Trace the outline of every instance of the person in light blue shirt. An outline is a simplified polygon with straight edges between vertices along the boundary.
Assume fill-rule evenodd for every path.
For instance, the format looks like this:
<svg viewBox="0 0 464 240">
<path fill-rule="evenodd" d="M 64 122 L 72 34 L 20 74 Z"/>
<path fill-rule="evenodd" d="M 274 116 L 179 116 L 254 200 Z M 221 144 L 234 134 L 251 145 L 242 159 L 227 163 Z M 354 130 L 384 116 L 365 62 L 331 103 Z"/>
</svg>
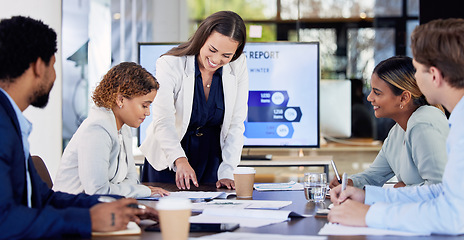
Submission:
<svg viewBox="0 0 464 240">
<path fill-rule="evenodd" d="M 449 131 L 447 119 L 441 106 L 430 106 L 420 90 L 414 77 L 415 71 L 411 58 L 406 56 L 395 56 L 382 61 L 375 67 L 371 79 L 372 90 L 367 99 L 372 105 L 377 118 L 392 118 L 396 123 L 389 132 L 377 156 L 371 166 L 363 172 L 349 176 L 347 184 L 360 188 L 368 185 L 381 186 L 394 176 L 399 180 L 393 187 L 415 186 L 419 185 L 440 183 L 447 160 L 445 141 Z M 332 188 L 339 184 L 335 177 L 331 182 L 330 187 Z"/>
<path fill-rule="evenodd" d="M 331 191 L 331 198 L 335 206 L 328 215 L 328 221 L 345 225 L 366 226 L 377 228 L 399 230 L 428 234 L 448 234 L 453 235 L 464 234 L 464 182 L 462 176 L 464 168 L 464 19 L 439 19 L 416 27 L 411 36 L 411 46 L 414 58 L 413 63 L 416 69 L 416 77 L 419 87 L 430 103 L 442 104 L 451 114 L 449 118 L 450 132 L 446 141 L 448 160 L 441 184 L 430 185 L 396 189 L 385 189 L 368 185 L 364 190 L 348 186 L 344 192 L 339 185 Z"/>
</svg>

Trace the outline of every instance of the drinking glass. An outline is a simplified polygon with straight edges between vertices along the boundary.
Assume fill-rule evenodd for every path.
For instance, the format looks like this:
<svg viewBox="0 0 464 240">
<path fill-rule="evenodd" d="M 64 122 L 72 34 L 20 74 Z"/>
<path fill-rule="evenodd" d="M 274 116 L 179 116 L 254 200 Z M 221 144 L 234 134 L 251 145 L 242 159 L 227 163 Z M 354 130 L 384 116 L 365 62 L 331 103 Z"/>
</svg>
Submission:
<svg viewBox="0 0 464 240">
<path fill-rule="evenodd" d="M 305 173 L 304 176 L 304 191 L 306 199 L 311 202 L 322 202 L 325 200 L 327 189 L 327 178 L 325 173 Z"/>
</svg>

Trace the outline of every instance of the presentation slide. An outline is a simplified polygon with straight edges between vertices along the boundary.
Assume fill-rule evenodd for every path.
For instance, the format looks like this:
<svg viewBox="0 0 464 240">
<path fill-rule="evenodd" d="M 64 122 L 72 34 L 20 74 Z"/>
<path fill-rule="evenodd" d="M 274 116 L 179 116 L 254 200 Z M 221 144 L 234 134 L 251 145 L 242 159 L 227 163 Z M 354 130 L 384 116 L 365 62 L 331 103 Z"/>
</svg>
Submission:
<svg viewBox="0 0 464 240">
<path fill-rule="evenodd" d="M 245 123 L 245 146 L 281 146 L 310 147 L 319 146 L 319 114 L 318 105 L 319 63 L 318 43 L 312 43 L 269 42 L 270 43 L 247 43 L 244 54 L 246 55 L 249 74 L 249 84 L 248 117 Z"/>
</svg>

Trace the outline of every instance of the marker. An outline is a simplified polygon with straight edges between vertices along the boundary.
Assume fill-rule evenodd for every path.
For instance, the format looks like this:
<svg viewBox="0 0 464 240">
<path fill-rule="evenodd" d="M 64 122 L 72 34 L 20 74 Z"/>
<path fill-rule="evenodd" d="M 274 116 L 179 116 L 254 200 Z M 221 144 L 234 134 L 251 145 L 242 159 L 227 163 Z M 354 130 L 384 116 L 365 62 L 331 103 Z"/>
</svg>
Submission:
<svg viewBox="0 0 464 240">
<path fill-rule="evenodd" d="M 341 182 L 342 186 L 341 191 L 342 192 L 346 189 L 347 183 L 347 174 L 345 173 L 343 173 L 342 180 L 342 184 Z"/>
<path fill-rule="evenodd" d="M 100 196 L 98 199 L 99 202 L 107 203 L 116 201 L 118 199 L 108 196 Z M 132 204 L 128 204 L 127 207 L 135 208 L 140 209 L 146 209 L 146 206 L 141 204 L 130 203 Z"/>
<path fill-rule="evenodd" d="M 341 180 L 338 172 L 334 162 L 335 161 L 331 160 L 331 164 L 334 170 L 335 174 L 335 175 L 337 179 L 340 184 L 342 183 L 342 180 Z"/>
</svg>

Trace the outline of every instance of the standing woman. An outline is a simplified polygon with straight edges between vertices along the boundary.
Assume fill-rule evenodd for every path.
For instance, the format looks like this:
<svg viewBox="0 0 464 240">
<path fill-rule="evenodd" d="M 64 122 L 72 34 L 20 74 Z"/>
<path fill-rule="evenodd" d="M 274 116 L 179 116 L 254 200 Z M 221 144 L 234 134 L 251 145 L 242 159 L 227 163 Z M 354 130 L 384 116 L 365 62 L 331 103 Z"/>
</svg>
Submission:
<svg viewBox="0 0 464 240">
<path fill-rule="evenodd" d="M 248 87 L 248 75 L 245 56 L 242 54 L 246 39 L 246 30 L 245 25 L 241 17 L 232 11 L 222 11 L 213 14 L 204 20 L 189 41 L 172 49 L 156 61 L 156 77 L 162 86 L 153 104 L 153 111 L 157 113 L 147 130 L 147 136 L 140 148 L 146 158 L 143 170 L 142 181 L 153 182 L 166 182 L 175 183 L 179 189 L 190 189 L 190 180 L 196 187 L 201 183 L 216 183 L 217 187 L 235 188 L 232 171 L 239 164 L 243 143 L 244 123 L 247 113 Z"/>
<path fill-rule="evenodd" d="M 155 78 L 147 71 L 138 64 L 127 62 L 123 62 L 113 67 L 103 78 L 94 91 L 92 98 L 96 106 L 92 107 L 87 118 L 78 129 L 67 146 L 63 154 L 53 189 L 57 191 L 61 191 L 76 194 L 84 192 L 88 194 L 114 194 L 129 197 L 147 197 L 154 194 L 166 195 L 170 194 L 163 189 L 139 184 L 139 176 L 136 170 L 132 152 L 132 140 L 130 127 L 137 128 L 150 113 L 150 106 L 156 95 L 159 85 Z"/>
<path fill-rule="evenodd" d="M 347 184 L 360 188 L 368 185 L 381 186 L 395 175 L 399 182 L 393 187 L 415 186 L 427 184 L 435 184 L 441 182 L 447 158 L 446 149 L 446 139 L 449 132 L 448 122 L 441 107 L 430 106 L 418 86 L 414 76 L 416 71 L 412 63 L 412 58 L 399 56 L 387 59 L 381 62 L 375 67 L 371 79 L 372 90 L 367 99 L 372 104 L 376 118 L 392 118 L 396 123 L 389 132 L 379 153 L 370 167 L 363 172 L 349 176 Z M 331 182 L 330 187 L 332 188 L 339 184 L 335 177 Z"/>
</svg>

